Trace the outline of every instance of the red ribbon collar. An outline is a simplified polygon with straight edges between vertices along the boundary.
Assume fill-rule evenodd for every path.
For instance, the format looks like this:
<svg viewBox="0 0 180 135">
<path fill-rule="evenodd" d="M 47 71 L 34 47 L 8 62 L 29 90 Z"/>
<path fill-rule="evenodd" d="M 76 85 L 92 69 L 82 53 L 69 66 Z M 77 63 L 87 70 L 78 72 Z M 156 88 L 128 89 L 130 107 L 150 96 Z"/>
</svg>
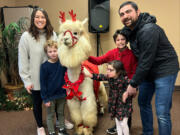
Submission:
<svg viewBox="0 0 180 135">
<path fill-rule="evenodd" d="M 68 77 L 67 70 L 64 77 L 65 81 L 65 86 L 64 84 L 63 88 L 66 89 L 66 93 L 67 95 L 66 99 L 71 99 L 75 96 L 81 101 L 86 100 L 86 98 L 82 98 L 81 95 L 82 97 L 82 92 L 80 91 L 78 91 L 80 85 L 83 81 L 85 77 L 83 71 L 84 68 L 81 66 L 81 71 L 79 77 L 79 78 L 76 82 L 72 83 L 69 79 Z"/>
</svg>

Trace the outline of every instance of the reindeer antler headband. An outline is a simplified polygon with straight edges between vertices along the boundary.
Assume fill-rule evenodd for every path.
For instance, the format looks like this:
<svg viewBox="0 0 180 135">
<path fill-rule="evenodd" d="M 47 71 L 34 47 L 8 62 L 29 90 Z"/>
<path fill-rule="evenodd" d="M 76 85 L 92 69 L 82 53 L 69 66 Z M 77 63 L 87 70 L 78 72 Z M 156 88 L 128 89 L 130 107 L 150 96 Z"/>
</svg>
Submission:
<svg viewBox="0 0 180 135">
<path fill-rule="evenodd" d="M 60 15 L 59 17 L 62 23 L 64 23 L 66 21 L 65 18 L 65 12 L 63 12 L 59 11 Z"/>
<path fill-rule="evenodd" d="M 65 16 L 65 12 L 63 12 L 59 11 L 60 15 L 59 17 L 62 23 L 64 23 L 66 21 Z M 76 14 L 73 13 L 73 10 L 69 11 L 69 13 L 71 17 L 73 22 L 77 21 L 76 20 Z"/>
</svg>

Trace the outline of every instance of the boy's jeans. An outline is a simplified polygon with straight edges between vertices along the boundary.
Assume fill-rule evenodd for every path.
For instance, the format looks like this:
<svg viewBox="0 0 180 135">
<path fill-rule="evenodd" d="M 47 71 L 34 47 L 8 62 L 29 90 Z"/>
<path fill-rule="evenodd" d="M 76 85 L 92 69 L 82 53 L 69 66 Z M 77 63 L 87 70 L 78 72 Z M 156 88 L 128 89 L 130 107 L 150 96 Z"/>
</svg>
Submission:
<svg viewBox="0 0 180 135">
<path fill-rule="evenodd" d="M 138 101 L 140 109 L 141 118 L 143 127 L 143 135 L 153 135 L 153 116 L 151 102 L 154 93 L 155 91 L 155 103 L 156 113 L 158 121 L 159 135 L 171 135 L 171 127 L 172 129 L 171 120 L 170 111 L 172 104 L 172 96 L 174 89 L 174 85 L 176 80 L 177 74 L 173 74 L 175 75 L 170 75 L 165 77 L 159 78 L 151 82 L 146 81 L 142 82 L 139 88 L 139 92 Z"/>
<path fill-rule="evenodd" d="M 56 99 L 52 101 L 51 100 L 51 104 L 49 108 L 48 106 L 46 110 L 47 112 L 47 122 L 48 132 L 51 133 L 55 132 L 54 123 L 55 107 L 57 107 L 58 121 L 59 119 L 60 128 L 65 128 L 64 119 L 64 108 L 66 101 L 66 99 L 64 98 L 58 98 L 60 99 Z"/>
</svg>

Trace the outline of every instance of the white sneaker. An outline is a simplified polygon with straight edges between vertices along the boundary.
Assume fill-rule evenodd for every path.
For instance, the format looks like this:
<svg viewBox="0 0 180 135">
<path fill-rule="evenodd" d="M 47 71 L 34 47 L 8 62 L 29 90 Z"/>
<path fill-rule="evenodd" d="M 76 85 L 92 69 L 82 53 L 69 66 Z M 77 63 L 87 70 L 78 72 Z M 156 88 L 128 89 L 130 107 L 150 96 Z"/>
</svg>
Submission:
<svg viewBox="0 0 180 135">
<path fill-rule="evenodd" d="M 72 129 L 74 126 L 72 123 L 65 119 L 65 128 L 68 129 Z"/>
<path fill-rule="evenodd" d="M 71 129 L 75 126 L 67 120 L 65 118 L 65 128 L 67 129 Z M 56 127 L 59 128 L 60 127 L 59 122 L 60 121 L 56 120 Z"/>
<path fill-rule="evenodd" d="M 42 128 L 37 128 L 37 135 L 46 135 L 44 127 L 40 127 Z"/>
</svg>

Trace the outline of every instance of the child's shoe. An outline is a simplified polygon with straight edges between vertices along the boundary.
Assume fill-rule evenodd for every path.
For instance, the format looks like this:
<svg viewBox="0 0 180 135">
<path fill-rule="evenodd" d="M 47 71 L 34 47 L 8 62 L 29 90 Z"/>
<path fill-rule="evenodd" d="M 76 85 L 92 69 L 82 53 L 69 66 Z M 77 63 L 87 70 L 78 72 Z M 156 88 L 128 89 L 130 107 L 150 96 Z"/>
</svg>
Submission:
<svg viewBox="0 0 180 135">
<path fill-rule="evenodd" d="M 59 129 L 59 131 L 58 135 L 69 135 L 66 131 L 65 129 Z"/>
<path fill-rule="evenodd" d="M 49 135 L 56 135 L 54 131 L 53 133 L 49 133 Z"/>
<path fill-rule="evenodd" d="M 74 125 L 72 123 L 65 119 L 65 128 L 68 129 L 73 129 Z M 56 127 L 59 128 L 60 127 L 59 122 L 60 121 L 56 120 Z"/>
<path fill-rule="evenodd" d="M 113 126 L 113 127 L 106 130 L 107 133 L 112 135 L 117 133 L 116 126 L 117 125 Z"/>
<path fill-rule="evenodd" d="M 56 135 L 56 133 L 54 132 L 50 133 L 48 134 L 50 135 Z"/>
<path fill-rule="evenodd" d="M 46 135 L 44 127 L 40 127 L 42 128 L 37 128 L 37 135 Z"/>
<path fill-rule="evenodd" d="M 72 129 L 74 126 L 71 122 L 65 119 L 65 128 L 68 129 Z"/>
</svg>

